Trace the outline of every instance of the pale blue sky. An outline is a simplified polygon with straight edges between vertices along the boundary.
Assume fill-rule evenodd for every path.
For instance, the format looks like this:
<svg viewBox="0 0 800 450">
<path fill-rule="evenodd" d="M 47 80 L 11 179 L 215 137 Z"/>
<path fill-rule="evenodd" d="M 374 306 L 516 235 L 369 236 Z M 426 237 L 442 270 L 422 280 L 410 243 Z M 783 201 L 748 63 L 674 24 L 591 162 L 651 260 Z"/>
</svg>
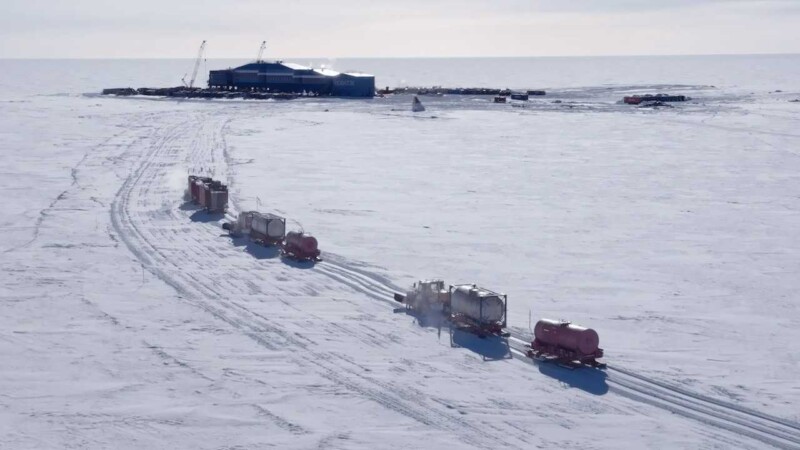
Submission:
<svg viewBox="0 0 800 450">
<path fill-rule="evenodd" d="M 520 56 L 757 53 L 800 53 L 800 0 L 370 0 L 295 0 L 275 1 L 253 0 L 138 0 L 134 2 L 29 0 L 1 0 L 3 13 L 0 17 L 0 57 L 67 58 L 192 58 L 201 40 L 208 40 L 207 58 L 254 58 L 261 40 L 268 40 L 268 57 L 327 57 Z"/>
</svg>

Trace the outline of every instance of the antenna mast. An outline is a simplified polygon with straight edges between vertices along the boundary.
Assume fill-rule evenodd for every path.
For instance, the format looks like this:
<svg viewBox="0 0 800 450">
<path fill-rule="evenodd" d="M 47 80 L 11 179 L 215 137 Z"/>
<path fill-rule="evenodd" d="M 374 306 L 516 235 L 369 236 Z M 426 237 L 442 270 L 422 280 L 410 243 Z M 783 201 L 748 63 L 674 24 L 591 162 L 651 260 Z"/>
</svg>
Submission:
<svg viewBox="0 0 800 450">
<path fill-rule="evenodd" d="M 264 53 L 266 45 L 266 41 L 262 41 L 261 45 L 259 49 L 258 55 L 256 59 L 256 62 L 262 62 L 263 53 Z"/>
</svg>

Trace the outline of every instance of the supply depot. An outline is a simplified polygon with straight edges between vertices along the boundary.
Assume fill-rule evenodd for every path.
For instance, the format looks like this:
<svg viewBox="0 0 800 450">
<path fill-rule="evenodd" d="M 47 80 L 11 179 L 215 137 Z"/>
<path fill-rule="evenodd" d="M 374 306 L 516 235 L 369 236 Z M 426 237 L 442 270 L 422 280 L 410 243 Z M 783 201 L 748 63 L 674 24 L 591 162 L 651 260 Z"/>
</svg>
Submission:
<svg viewBox="0 0 800 450">
<path fill-rule="evenodd" d="M 212 70 L 209 74 L 209 87 L 228 90 L 263 91 L 281 93 L 290 93 L 344 97 L 373 97 L 375 93 L 375 79 L 373 75 L 358 73 L 342 73 L 327 69 L 315 69 L 297 64 L 278 61 L 272 62 L 258 61 L 235 68 L 231 68 L 223 70 Z"/>
</svg>

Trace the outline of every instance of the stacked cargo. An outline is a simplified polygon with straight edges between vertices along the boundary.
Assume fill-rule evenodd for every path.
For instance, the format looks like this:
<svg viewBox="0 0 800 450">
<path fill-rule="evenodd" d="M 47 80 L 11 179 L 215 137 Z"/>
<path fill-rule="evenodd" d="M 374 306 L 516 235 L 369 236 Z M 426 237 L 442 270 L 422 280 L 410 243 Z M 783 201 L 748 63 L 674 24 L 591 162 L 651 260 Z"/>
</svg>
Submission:
<svg viewBox="0 0 800 450">
<path fill-rule="evenodd" d="M 199 205 L 209 213 L 223 213 L 227 210 L 228 196 L 227 186 L 221 182 L 208 177 L 188 175 L 188 192 L 190 201 L 194 204 Z"/>
<path fill-rule="evenodd" d="M 206 209 L 209 213 L 223 213 L 227 210 L 228 194 L 227 186 L 218 181 L 214 181 L 205 185 L 207 191 L 206 196 L 208 200 L 207 204 L 205 205 Z"/>
</svg>

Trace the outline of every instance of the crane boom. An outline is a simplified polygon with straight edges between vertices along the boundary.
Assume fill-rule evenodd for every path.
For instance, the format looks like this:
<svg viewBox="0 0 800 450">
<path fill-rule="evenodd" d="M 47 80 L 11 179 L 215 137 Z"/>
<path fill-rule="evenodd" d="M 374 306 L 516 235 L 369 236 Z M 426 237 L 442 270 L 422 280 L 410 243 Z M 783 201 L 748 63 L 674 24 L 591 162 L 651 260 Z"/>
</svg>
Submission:
<svg viewBox="0 0 800 450">
<path fill-rule="evenodd" d="M 266 45 L 266 41 L 262 41 L 258 54 L 256 61 L 257 62 L 261 62 L 262 60 L 263 54 L 265 50 Z"/>
<path fill-rule="evenodd" d="M 188 85 L 189 88 L 193 88 L 196 78 L 199 67 L 204 51 L 207 41 L 203 40 L 199 49 L 195 62 L 192 74 L 192 76 Z M 185 79 L 184 82 L 185 84 Z"/>
</svg>

